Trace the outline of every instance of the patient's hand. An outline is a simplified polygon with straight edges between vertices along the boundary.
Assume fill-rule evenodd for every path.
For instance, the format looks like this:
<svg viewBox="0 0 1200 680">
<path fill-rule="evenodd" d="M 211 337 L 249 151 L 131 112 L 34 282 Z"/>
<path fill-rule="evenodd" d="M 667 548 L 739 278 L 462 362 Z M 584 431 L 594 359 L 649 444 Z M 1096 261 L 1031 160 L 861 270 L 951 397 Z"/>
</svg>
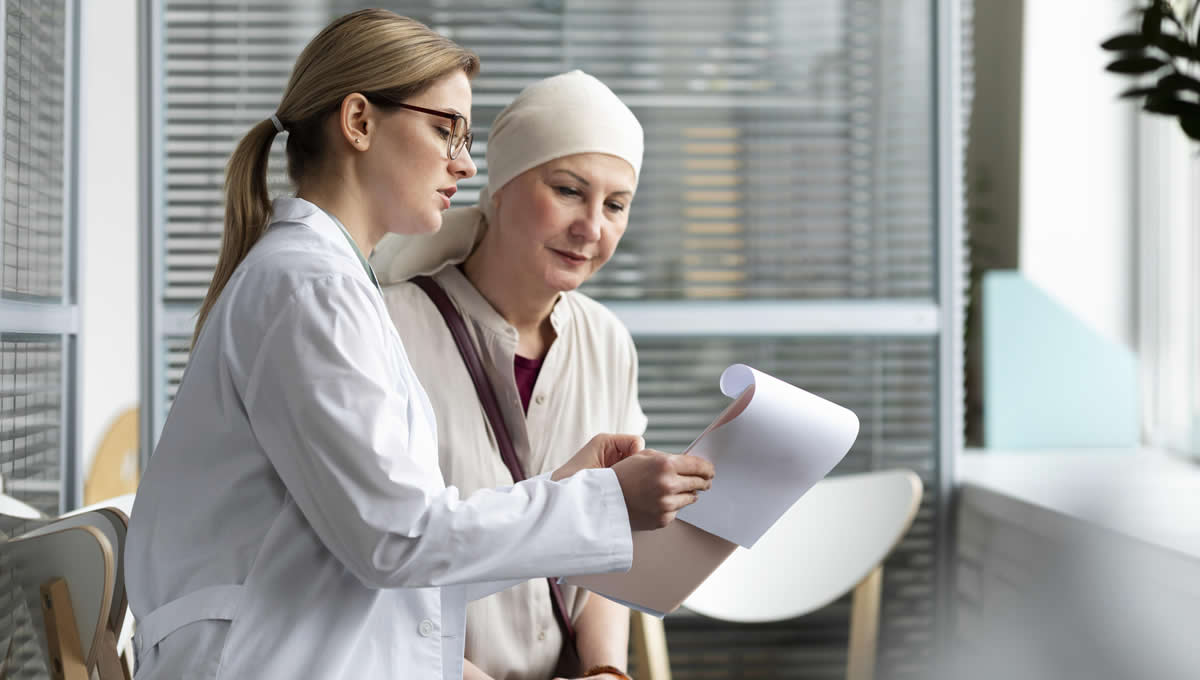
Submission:
<svg viewBox="0 0 1200 680">
<path fill-rule="evenodd" d="M 644 448 L 644 440 L 638 435 L 600 434 L 594 437 L 565 464 L 553 473 L 551 477 L 552 481 L 559 481 L 584 469 L 603 468 L 611 466 Z"/>
</svg>

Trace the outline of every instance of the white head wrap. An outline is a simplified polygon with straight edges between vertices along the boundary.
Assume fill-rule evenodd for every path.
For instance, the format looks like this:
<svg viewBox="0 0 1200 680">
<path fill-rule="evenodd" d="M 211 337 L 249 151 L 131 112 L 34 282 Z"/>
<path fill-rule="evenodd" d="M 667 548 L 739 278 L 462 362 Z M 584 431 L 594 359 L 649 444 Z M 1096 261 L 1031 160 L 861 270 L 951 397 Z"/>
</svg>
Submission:
<svg viewBox="0 0 1200 680">
<path fill-rule="evenodd" d="M 443 214 L 443 227 L 436 234 L 413 236 L 388 235 L 378 244 L 370 260 L 382 285 L 402 281 L 416 275 L 432 273 L 447 263 L 464 261 L 483 235 L 491 205 L 491 196 L 517 176 L 554 159 L 581 153 L 602 153 L 625 159 L 633 168 L 636 187 L 643 157 L 643 130 L 631 110 L 601 81 L 579 69 L 538 81 L 525 88 L 495 119 L 487 138 L 488 185 L 480 194 L 478 207 L 450 209 Z"/>
</svg>

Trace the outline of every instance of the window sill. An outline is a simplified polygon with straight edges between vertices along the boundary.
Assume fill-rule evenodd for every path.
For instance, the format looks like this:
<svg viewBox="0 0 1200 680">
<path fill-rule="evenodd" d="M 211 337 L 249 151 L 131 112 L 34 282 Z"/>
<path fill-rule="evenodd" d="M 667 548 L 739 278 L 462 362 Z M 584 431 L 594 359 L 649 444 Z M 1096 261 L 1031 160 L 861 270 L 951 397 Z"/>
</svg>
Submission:
<svg viewBox="0 0 1200 680">
<path fill-rule="evenodd" d="M 961 492 L 973 504 L 1018 525 L 1043 532 L 1054 526 L 1062 531 L 1064 518 L 1075 519 L 1200 561 L 1200 464 L 1156 450 L 1109 450 L 1005 451 L 974 449 L 963 454 L 958 465 Z"/>
</svg>

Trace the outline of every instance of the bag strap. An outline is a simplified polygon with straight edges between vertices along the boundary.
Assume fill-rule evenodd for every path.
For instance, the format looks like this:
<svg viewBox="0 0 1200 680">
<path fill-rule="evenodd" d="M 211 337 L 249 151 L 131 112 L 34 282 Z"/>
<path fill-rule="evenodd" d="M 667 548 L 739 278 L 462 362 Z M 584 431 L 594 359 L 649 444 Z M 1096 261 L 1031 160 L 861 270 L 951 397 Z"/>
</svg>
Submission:
<svg viewBox="0 0 1200 680">
<path fill-rule="evenodd" d="M 442 316 L 463 359 L 498 444 L 503 461 L 513 477 L 514 482 L 521 482 L 527 478 L 515 451 L 510 434 L 504 420 L 492 385 L 486 376 L 478 353 L 469 335 L 463 319 L 442 287 L 429 276 L 418 276 L 410 280 L 427 294 Z M 576 637 L 574 627 L 567 613 L 564 596 L 556 578 L 551 577 L 547 579 L 552 597 L 551 601 L 557 622 L 564 638 L 564 643 L 575 647 Z"/>
</svg>

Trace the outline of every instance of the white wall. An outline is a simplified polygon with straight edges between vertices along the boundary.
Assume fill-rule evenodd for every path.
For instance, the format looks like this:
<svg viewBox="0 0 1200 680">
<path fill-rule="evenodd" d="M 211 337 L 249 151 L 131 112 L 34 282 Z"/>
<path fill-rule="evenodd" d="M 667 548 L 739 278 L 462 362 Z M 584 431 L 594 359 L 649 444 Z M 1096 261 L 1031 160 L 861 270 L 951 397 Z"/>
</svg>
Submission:
<svg viewBox="0 0 1200 680">
<path fill-rule="evenodd" d="M 1020 209 L 1020 270 L 1105 336 L 1132 347 L 1135 339 L 1134 184 L 1134 106 L 1116 99 L 1118 93 L 1130 85 L 1127 79 L 1103 71 L 1111 55 L 1098 48 L 1101 42 L 1127 26 L 1130 0 L 1025 0 L 1024 19 Z"/>
<path fill-rule="evenodd" d="M 138 403 L 138 162 L 137 17 L 135 0 L 85 0 L 82 5 L 80 90 L 81 130 L 81 264 L 83 272 L 80 288 L 82 311 L 82 432 L 79 440 L 83 457 L 82 474 L 86 480 L 92 458 L 106 429 L 121 411 Z"/>
</svg>

